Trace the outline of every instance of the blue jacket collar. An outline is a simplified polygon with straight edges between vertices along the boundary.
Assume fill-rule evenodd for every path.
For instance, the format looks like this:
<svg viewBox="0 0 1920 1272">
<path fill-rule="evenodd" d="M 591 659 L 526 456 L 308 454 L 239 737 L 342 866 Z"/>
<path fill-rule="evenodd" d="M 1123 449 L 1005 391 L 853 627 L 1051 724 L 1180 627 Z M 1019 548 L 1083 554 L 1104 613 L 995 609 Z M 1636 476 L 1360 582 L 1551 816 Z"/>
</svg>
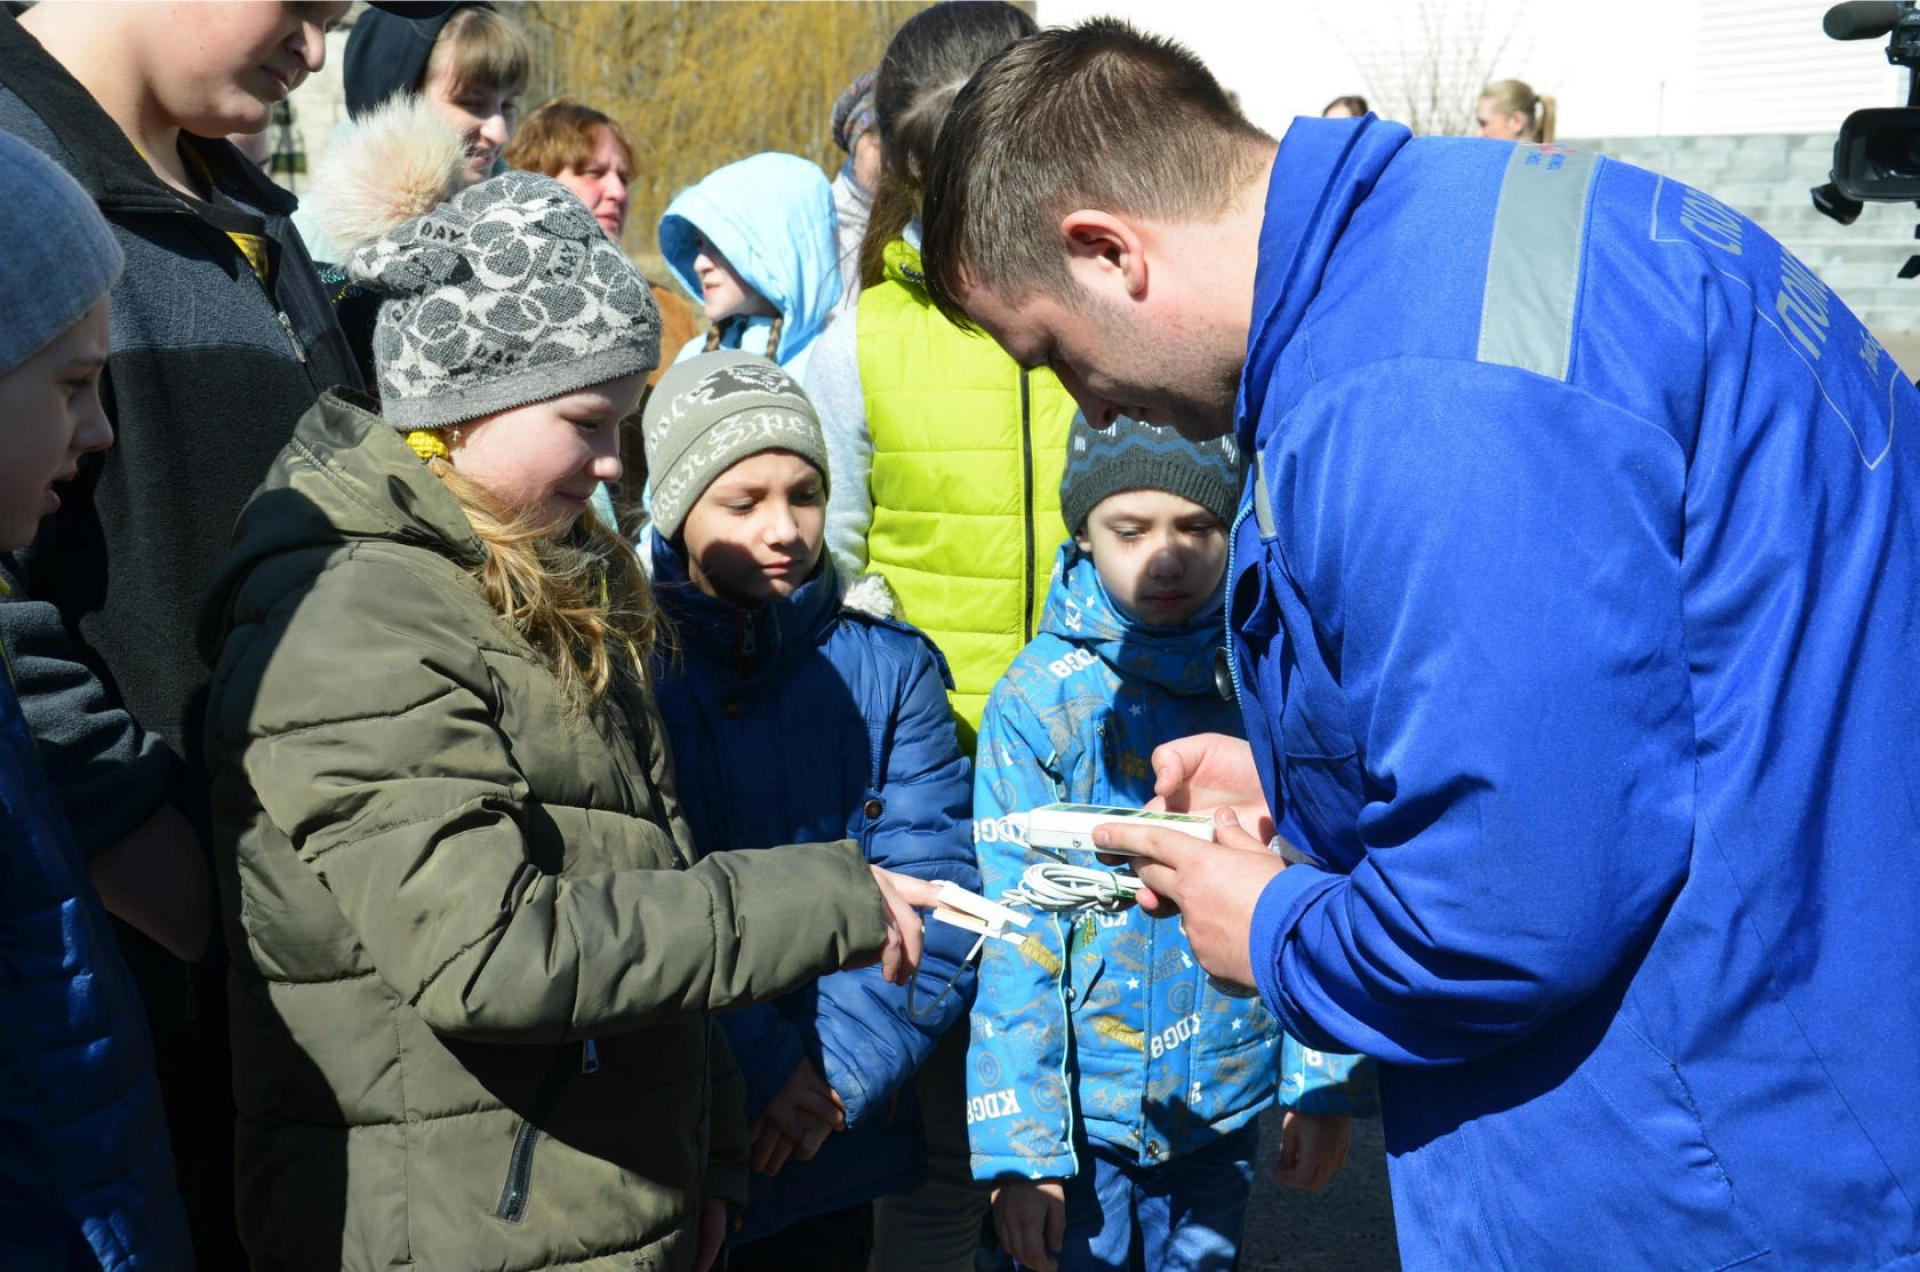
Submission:
<svg viewBox="0 0 1920 1272">
<path fill-rule="evenodd" d="M 790 595 L 749 610 L 702 593 L 692 584 L 684 554 L 651 529 L 648 535 L 654 565 L 653 584 L 660 607 L 673 625 L 675 639 L 686 656 L 729 669 L 736 679 L 745 681 L 776 673 L 782 666 L 827 638 L 840 613 L 840 585 L 829 554 L 822 551 L 820 568 Z"/>
<path fill-rule="evenodd" d="M 1330 257 L 1357 205 L 1365 199 L 1388 162 L 1412 136 L 1407 127 L 1368 116 L 1358 120 L 1297 119 L 1285 135 L 1272 170 L 1260 240 L 1247 356 L 1235 415 L 1243 454 L 1255 455 L 1254 424 L 1262 417 L 1275 363 L 1297 330 L 1318 291 Z"/>
<path fill-rule="evenodd" d="M 1157 627 L 1143 623 L 1116 604 L 1103 586 L 1093 563 L 1070 537 L 1060 547 L 1040 629 L 1094 652 L 1123 675 L 1146 679 L 1178 695 L 1214 694 L 1214 653 L 1224 640 L 1223 614 L 1224 583 L 1206 607 L 1189 622 L 1177 627 Z"/>
</svg>

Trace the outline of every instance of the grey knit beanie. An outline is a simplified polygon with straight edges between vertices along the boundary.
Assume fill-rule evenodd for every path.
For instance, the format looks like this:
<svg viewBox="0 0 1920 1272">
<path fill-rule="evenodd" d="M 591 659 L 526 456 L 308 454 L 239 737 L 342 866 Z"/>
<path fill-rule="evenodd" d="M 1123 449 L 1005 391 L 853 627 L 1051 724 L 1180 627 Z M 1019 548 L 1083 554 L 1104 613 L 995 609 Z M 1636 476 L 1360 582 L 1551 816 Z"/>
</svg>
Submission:
<svg viewBox="0 0 1920 1272">
<path fill-rule="evenodd" d="M 770 450 L 790 451 L 809 461 L 822 475 L 824 494 L 829 476 L 824 439 L 815 410 L 797 382 L 776 364 L 764 358 L 736 351 L 721 351 L 693 357 L 673 366 L 655 386 L 642 415 L 643 442 L 652 492 L 652 513 L 658 533 L 670 540 L 677 536 L 693 504 L 726 469 L 743 459 Z"/>
<path fill-rule="evenodd" d="M 316 211 L 328 239 L 345 250 L 347 276 L 381 296 L 372 349 L 384 418 L 398 430 L 435 429 L 547 399 L 658 366 L 660 323 L 647 283 L 572 191 L 545 175 L 514 170 L 465 189 L 459 188 L 466 155 L 460 134 L 418 97 L 396 98 L 359 119 L 352 134 L 331 145 L 316 176 Z"/>
<path fill-rule="evenodd" d="M 10 372 L 69 329 L 111 289 L 122 272 L 125 257 L 94 202 L 71 176 L 36 148 L 10 134 L 0 133 L 0 242 L 5 244 L 0 284 L 0 375 Z"/>
<path fill-rule="evenodd" d="M 1061 487 L 1061 512 L 1070 533 L 1082 533 L 1091 510 L 1106 497 L 1125 491 L 1145 489 L 1172 492 L 1205 508 L 1225 525 L 1231 525 L 1237 511 L 1244 471 L 1236 441 L 1229 435 L 1196 444 L 1171 428 L 1152 426 L 1121 415 L 1109 429 L 1093 429 L 1082 415 L 1076 415 L 1069 435 L 1068 456 Z"/>
</svg>

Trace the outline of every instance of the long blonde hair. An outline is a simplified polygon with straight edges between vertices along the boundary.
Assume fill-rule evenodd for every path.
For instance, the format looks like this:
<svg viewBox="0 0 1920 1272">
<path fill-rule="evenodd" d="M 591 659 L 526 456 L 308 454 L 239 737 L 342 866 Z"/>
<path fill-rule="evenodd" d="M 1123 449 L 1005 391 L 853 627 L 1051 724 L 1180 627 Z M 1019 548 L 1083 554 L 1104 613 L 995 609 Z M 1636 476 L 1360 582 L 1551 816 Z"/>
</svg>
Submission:
<svg viewBox="0 0 1920 1272">
<path fill-rule="evenodd" d="M 597 707 L 620 681 L 646 686 L 652 654 L 670 638 L 635 551 L 589 509 L 566 535 L 556 539 L 524 515 L 503 506 L 436 453 L 427 464 L 463 508 L 486 553 L 474 572 L 492 606 L 535 648 L 568 697 L 586 709 Z"/>
</svg>

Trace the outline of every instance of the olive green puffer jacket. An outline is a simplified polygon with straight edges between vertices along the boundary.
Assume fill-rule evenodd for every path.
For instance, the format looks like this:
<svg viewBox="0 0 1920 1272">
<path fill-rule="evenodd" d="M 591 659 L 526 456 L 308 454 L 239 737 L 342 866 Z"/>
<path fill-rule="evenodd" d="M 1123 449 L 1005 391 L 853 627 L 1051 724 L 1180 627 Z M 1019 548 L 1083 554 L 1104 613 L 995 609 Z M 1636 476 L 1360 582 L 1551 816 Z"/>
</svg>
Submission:
<svg viewBox="0 0 1920 1272">
<path fill-rule="evenodd" d="M 232 951 L 240 1228 L 257 1269 L 678 1269 L 691 1265 L 702 1195 L 743 1197 L 745 1136 L 738 1076 L 707 1013 L 768 999 L 881 948 L 883 908 L 859 849 L 849 842 L 694 858 L 652 700 L 633 690 L 591 718 L 568 702 L 532 648 L 495 615 L 468 571 L 482 550 L 457 502 L 376 414 L 329 395 L 307 415 L 246 510 L 210 600 L 202 639 L 217 661 L 208 718 L 223 909 Z"/>
</svg>

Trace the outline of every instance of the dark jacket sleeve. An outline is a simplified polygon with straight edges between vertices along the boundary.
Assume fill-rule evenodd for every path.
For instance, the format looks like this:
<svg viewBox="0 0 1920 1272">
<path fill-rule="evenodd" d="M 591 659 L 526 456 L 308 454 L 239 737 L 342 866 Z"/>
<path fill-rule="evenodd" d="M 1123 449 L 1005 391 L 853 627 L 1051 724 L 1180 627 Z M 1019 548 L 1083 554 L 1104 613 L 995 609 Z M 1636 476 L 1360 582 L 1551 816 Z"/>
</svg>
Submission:
<svg viewBox="0 0 1920 1272">
<path fill-rule="evenodd" d="M 884 868 L 931 880 L 951 880 L 972 892 L 981 886 L 972 846 L 972 770 L 960 748 L 939 665 L 921 637 L 881 627 L 863 629 L 876 646 L 875 666 L 882 675 L 878 708 L 891 723 L 879 781 L 865 807 L 855 813 L 868 861 Z M 871 1114 L 884 1112 L 893 1094 L 919 1069 L 943 1033 L 970 1008 L 975 974 L 966 961 L 974 935 L 940 922 L 927 923 L 923 958 L 914 989 L 888 984 L 877 966 L 831 975 L 819 983 L 817 1024 L 823 1074 L 846 1105 L 849 1127 L 858 1127 Z"/>
<path fill-rule="evenodd" d="M 12 559 L 7 560 L 4 573 L 13 595 L 0 605 L 0 638 L 12 666 L 21 709 L 82 855 L 90 859 L 141 824 L 162 801 L 174 759 L 159 736 L 142 729 L 83 659 L 55 606 L 28 598 L 15 582 Z"/>
<path fill-rule="evenodd" d="M 807 1054 L 803 1029 L 774 1003 L 765 1003 L 717 1017 L 720 1025 L 738 1061 L 744 1088 L 744 1107 L 748 1119 L 756 1118 L 782 1089 L 801 1058 Z"/>
</svg>

